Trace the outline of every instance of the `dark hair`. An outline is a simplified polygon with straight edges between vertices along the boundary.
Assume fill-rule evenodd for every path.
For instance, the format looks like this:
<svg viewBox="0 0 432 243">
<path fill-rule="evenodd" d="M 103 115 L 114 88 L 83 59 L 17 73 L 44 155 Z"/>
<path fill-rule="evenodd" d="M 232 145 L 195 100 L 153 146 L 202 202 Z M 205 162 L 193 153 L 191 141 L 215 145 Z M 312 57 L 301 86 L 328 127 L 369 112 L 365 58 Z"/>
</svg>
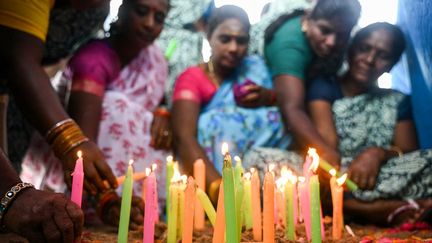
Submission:
<svg viewBox="0 0 432 243">
<path fill-rule="evenodd" d="M 335 20 L 339 23 L 343 23 L 351 29 L 357 22 L 360 16 L 361 6 L 358 0 L 319 0 L 308 17 L 314 20 L 322 19 L 329 20 Z M 301 15 L 302 11 L 295 11 L 295 12 L 281 16 L 266 29 L 265 34 L 265 41 L 266 43 L 270 42 L 273 37 L 275 32 L 279 29 L 279 27 L 283 24 L 288 20 Z"/>
<path fill-rule="evenodd" d="M 403 33 L 399 27 L 389 23 L 385 22 L 378 22 L 369 25 L 359 30 L 353 38 L 348 48 L 348 57 L 351 58 L 355 53 L 359 43 L 366 39 L 375 31 L 380 30 L 384 30 L 388 31 L 390 35 L 392 35 L 393 39 L 392 44 L 392 54 L 393 64 L 397 63 L 405 48 L 405 39 Z"/>
<path fill-rule="evenodd" d="M 225 5 L 223 6 L 215 9 L 211 15 L 208 22 L 207 31 L 207 36 L 209 40 L 211 36 L 216 28 L 223 22 L 228 19 L 233 18 L 238 20 L 243 24 L 245 28 L 247 33 L 249 33 L 250 28 L 250 24 L 249 19 L 247 14 L 242 8 L 232 5 Z"/>
</svg>

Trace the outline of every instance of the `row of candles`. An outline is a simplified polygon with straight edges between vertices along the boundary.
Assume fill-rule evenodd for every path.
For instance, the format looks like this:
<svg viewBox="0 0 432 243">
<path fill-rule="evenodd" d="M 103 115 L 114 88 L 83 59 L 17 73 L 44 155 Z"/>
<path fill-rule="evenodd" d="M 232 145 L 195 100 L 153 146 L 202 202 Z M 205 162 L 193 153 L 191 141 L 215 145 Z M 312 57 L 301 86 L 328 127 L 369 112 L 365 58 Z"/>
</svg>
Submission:
<svg viewBox="0 0 432 243">
<path fill-rule="evenodd" d="M 319 157 L 314 149 L 310 149 L 303 166 L 303 176 L 297 176 L 285 167 L 281 169 L 281 176 L 277 181 L 271 164 L 264 176 L 263 191 L 263 208 L 261 212 L 261 197 L 260 180 L 257 169 L 252 168 L 245 174 L 240 157 L 233 157 L 236 162 L 234 167 L 226 143 L 222 144 L 222 152 L 224 156 L 222 179 L 219 191 L 218 206 L 215 210 L 204 190 L 205 186 L 205 163 L 201 160 L 197 160 L 194 164 L 194 176 L 189 178 L 185 175 L 181 176 L 178 169 L 178 163 L 173 161 L 172 155 L 168 157 L 166 169 L 167 219 L 168 230 L 167 243 L 174 243 L 181 239 L 183 243 L 192 242 L 193 229 L 202 230 L 205 226 L 205 213 L 214 228 L 213 243 L 229 243 L 240 242 L 241 231 L 243 226 L 247 229 L 252 229 L 254 241 L 275 242 L 275 223 L 285 225 L 285 237 L 289 240 L 296 240 L 295 228 L 298 222 L 304 221 L 308 240 L 315 242 L 321 242 L 324 237 L 324 228 L 321 209 L 318 177 L 315 172 L 319 166 L 329 172 L 332 176 L 330 182 L 333 205 L 333 220 L 332 235 L 333 239 L 340 239 L 343 227 L 343 185 L 346 179 L 346 173 L 337 179 L 338 172 Z M 158 218 L 157 181 L 155 175 L 156 166 L 154 164 L 151 169 L 147 168 L 145 173 L 134 173 L 132 166 L 133 161 L 130 161 L 126 175 L 117 179 L 123 186 L 118 236 L 118 242 L 127 242 L 130 215 L 133 181 L 145 178 L 142 197 L 145 201 L 144 228 L 143 243 L 154 242 L 154 228 Z M 82 157 L 79 153 L 73 177 L 71 200 L 81 206 L 83 178 Z M 346 180 L 346 186 L 352 190 L 356 189 L 356 185 L 352 181 Z"/>
</svg>

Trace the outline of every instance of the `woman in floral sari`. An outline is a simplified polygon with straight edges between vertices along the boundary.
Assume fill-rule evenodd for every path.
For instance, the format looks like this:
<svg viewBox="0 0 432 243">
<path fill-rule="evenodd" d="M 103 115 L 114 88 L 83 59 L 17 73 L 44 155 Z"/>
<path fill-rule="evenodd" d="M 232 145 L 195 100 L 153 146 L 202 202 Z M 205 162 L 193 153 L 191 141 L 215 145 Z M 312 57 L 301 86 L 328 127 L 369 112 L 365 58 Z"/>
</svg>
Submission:
<svg viewBox="0 0 432 243">
<path fill-rule="evenodd" d="M 71 60 L 65 78 L 72 81 L 68 109 L 70 114 L 83 129 L 85 134 L 92 140 L 97 142 L 114 173 L 117 177 L 125 175 L 129 159 L 134 159 L 134 172 L 142 172 L 153 163 L 158 164 L 157 173 L 160 199 L 163 197 L 164 184 L 163 165 L 170 146 L 170 131 L 166 111 L 162 112 L 156 109 L 163 99 L 164 87 L 167 76 L 167 65 L 162 53 L 153 42 L 158 36 L 162 29 L 165 17 L 168 11 L 168 0 L 125 0 L 119 10 L 119 19 L 114 25 L 109 38 L 91 41 L 81 48 Z M 35 142 L 24 160 L 22 177 L 24 181 L 34 181 L 37 185 L 47 187 L 60 192 L 65 189 L 60 163 L 47 151 L 47 145 L 39 142 Z M 109 207 L 113 205 L 119 206 L 119 197 L 113 192 L 101 196 L 100 215 L 105 222 L 118 224 L 119 207 Z M 135 211 L 132 215 L 131 228 L 142 223 L 142 213 L 136 210 L 142 210 L 142 204 L 140 198 L 134 198 Z M 134 188 L 134 195 L 141 195 L 142 181 L 136 181 Z M 64 176 L 70 176 L 70 172 L 66 172 Z M 83 158 L 85 163 L 86 157 L 84 153 Z"/>
<path fill-rule="evenodd" d="M 223 141 L 228 142 L 231 154 L 241 156 L 249 149 L 255 146 L 271 146 L 285 148 L 289 142 L 285 139 L 278 111 L 275 105 L 274 94 L 272 90 L 271 78 L 262 60 L 256 57 L 245 57 L 247 52 L 250 24 L 246 13 L 240 8 L 233 6 L 224 6 L 215 10 L 209 20 L 207 36 L 212 50 L 212 56 L 209 62 L 189 68 L 180 75 L 176 83 L 173 99 L 172 120 L 176 152 L 179 156 L 185 171 L 192 172 L 192 166 L 194 161 L 199 158 L 205 160 L 207 171 L 206 181 L 208 187 L 213 182 L 217 182 L 222 171 L 222 164 L 221 145 Z"/>
</svg>

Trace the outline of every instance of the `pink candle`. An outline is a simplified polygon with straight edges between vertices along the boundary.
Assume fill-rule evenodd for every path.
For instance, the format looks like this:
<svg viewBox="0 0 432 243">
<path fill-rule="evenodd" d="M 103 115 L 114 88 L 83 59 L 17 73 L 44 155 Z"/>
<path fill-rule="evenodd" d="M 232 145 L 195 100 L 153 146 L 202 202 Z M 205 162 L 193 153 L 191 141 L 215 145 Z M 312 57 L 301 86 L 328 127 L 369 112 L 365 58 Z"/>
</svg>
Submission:
<svg viewBox="0 0 432 243">
<path fill-rule="evenodd" d="M 304 177 L 303 177 L 299 177 L 298 189 L 300 194 L 300 198 L 301 212 L 303 218 L 306 231 L 306 235 L 309 242 L 311 240 L 311 236 L 310 219 L 311 219 L 310 212 L 309 188 L 308 183 L 307 184 Z"/>
<path fill-rule="evenodd" d="M 145 182 L 146 189 L 146 196 L 145 194 L 146 199 L 145 208 L 144 223 L 144 227 L 143 242 L 146 243 L 153 243 L 154 241 L 154 230 L 155 220 L 156 204 L 155 206 L 156 199 L 155 201 L 156 193 L 156 179 L 154 173 L 155 172 L 151 172 L 149 176 L 145 179 L 146 183 Z"/>
<path fill-rule="evenodd" d="M 71 200 L 81 207 L 82 200 L 83 182 L 84 178 L 83 165 L 82 153 L 83 152 L 79 151 L 77 153 L 78 159 L 76 160 L 76 164 L 74 170 L 72 174 L 73 178 L 72 179 Z"/>
</svg>

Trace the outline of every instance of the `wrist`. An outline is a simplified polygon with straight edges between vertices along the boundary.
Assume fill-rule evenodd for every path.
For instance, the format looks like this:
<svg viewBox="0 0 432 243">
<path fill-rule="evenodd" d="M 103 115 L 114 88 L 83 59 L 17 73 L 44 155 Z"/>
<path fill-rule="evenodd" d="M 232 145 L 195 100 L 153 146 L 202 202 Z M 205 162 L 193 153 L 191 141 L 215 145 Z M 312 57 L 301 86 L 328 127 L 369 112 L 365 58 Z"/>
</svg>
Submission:
<svg viewBox="0 0 432 243">
<path fill-rule="evenodd" d="M 10 188 L 3 196 L 0 201 L 0 225 L 3 229 L 4 225 L 4 218 L 8 210 L 11 206 L 12 204 L 23 190 L 30 188 L 34 188 L 34 186 L 30 183 L 20 182 Z"/>
<path fill-rule="evenodd" d="M 101 220 L 102 218 L 103 222 L 105 217 L 106 216 L 108 211 L 111 207 L 112 206 L 117 203 L 120 197 L 117 194 L 114 190 L 108 190 L 98 196 L 97 204 L 96 209 L 97 214 Z"/>
<path fill-rule="evenodd" d="M 276 105 L 277 101 L 276 93 L 271 89 L 268 90 L 269 95 L 268 96 L 268 100 L 266 105 L 268 106 L 272 106 Z"/>
</svg>

